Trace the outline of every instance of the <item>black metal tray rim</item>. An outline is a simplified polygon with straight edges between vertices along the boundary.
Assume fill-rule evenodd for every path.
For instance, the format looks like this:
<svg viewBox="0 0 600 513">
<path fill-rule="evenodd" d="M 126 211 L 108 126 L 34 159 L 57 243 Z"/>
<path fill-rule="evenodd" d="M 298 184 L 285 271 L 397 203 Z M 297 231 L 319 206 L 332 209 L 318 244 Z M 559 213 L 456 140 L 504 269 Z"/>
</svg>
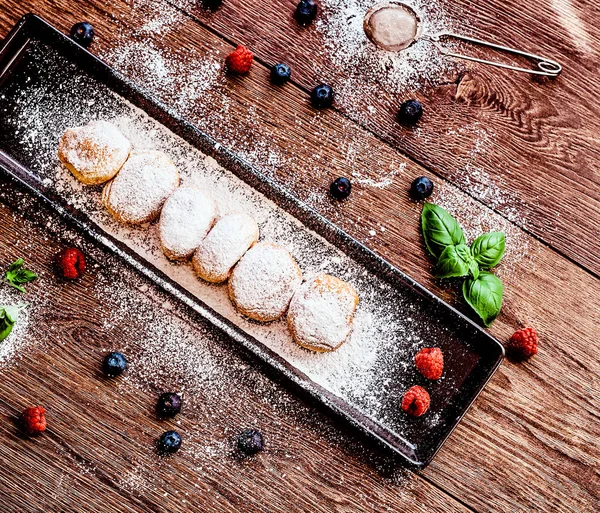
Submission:
<svg viewBox="0 0 600 513">
<path fill-rule="evenodd" d="M 463 314 L 352 237 L 323 216 L 292 195 L 280 185 L 257 170 L 249 163 L 181 117 L 151 93 L 136 85 L 97 57 L 73 42 L 37 15 L 30 13 L 22 17 L 0 45 L 0 63 L 17 46 L 15 54 L 0 72 L 0 80 L 30 41 L 43 33 L 65 45 L 75 54 L 82 54 L 92 63 L 91 68 L 109 74 L 120 86 L 111 88 L 119 94 L 135 97 L 137 101 L 130 101 L 153 117 L 158 117 L 155 113 L 167 113 L 170 119 L 159 121 L 188 142 L 214 158 L 218 163 L 231 170 L 240 178 L 285 209 L 292 204 L 295 210 L 293 216 L 337 247 L 343 246 L 343 251 L 363 265 L 373 268 L 392 283 L 403 283 L 425 297 L 449 310 L 463 322 L 482 334 L 490 344 L 489 350 L 494 362 L 487 372 L 479 390 L 470 396 L 454 427 L 480 393 L 499 366 L 504 356 L 504 348 L 500 342 Z M 410 457 L 394 444 L 394 438 L 402 438 L 313 381 L 259 341 L 216 312 L 155 267 L 144 260 L 129 248 L 103 231 L 98 225 L 76 212 L 46 190 L 36 176 L 5 153 L 0 152 L 0 170 L 18 181 L 66 220 L 73 223 L 84 233 L 116 255 L 128 261 L 136 270 L 156 283 L 164 290 L 174 295 L 233 339 L 241 343 L 244 349 L 273 368 L 278 376 L 306 394 L 317 403 L 324 403 L 327 408 L 361 432 L 401 456 L 410 467 L 423 468 L 430 462 L 454 428 L 440 442 L 426 458 Z M 26 42 L 17 41 L 20 36 L 26 36 Z"/>
</svg>

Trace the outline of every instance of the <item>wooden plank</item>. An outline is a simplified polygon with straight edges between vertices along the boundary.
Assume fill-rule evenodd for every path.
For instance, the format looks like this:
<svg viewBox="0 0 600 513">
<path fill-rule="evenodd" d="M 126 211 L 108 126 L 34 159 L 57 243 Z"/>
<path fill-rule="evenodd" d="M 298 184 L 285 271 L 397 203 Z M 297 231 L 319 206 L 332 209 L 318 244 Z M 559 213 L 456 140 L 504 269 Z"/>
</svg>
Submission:
<svg viewBox="0 0 600 513">
<path fill-rule="evenodd" d="M 472 511 L 431 484 L 409 472 L 384 468 L 389 462 L 384 456 L 364 450 L 359 442 L 338 429 L 330 420 L 291 395 L 241 358 L 231 343 L 218 337 L 210 337 L 211 351 L 222 365 L 195 381 L 193 368 L 184 375 L 163 376 L 151 359 L 176 358 L 175 354 L 150 354 L 145 340 L 158 334 L 183 327 L 187 333 L 180 350 L 191 339 L 200 343 L 207 338 L 200 317 L 162 308 L 167 299 L 149 287 L 144 295 L 139 289 L 146 281 L 124 274 L 124 264 L 113 267 L 108 256 L 87 246 L 86 253 L 93 253 L 98 260 L 88 259 L 90 273 L 81 282 L 65 284 L 55 281 L 49 262 L 62 245 L 53 234 L 37 229 L 0 203 L 1 268 L 19 254 L 40 274 L 40 280 L 29 286 L 28 298 L 35 309 L 28 323 L 30 347 L 1 369 L 0 392 L 0 496 L 9 511 L 102 511 L 106 512 L 191 511 L 222 512 L 304 511 L 319 512 L 381 511 L 458 512 Z M 35 402 L 48 408 L 48 432 L 35 439 L 25 439 L 17 432 L 15 419 L 22 409 Z M 265 453 L 244 462 L 235 457 L 232 438 L 242 428 L 257 425 L 263 432 L 268 446 Z M 174 422 L 159 421 L 153 411 L 157 395 L 170 385 L 178 390 L 184 389 L 185 409 Z M 124 349 L 132 365 L 126 377 L 108 381 L 99 373 L 102 356 L 111 349 Z M 152 446 L 162 431 L 175 428 L 185 438 L 181 451 L 173 458 L 160 458 Z M 145 321 L 130 302 L 126 324 L 114 316 L 124 313 L 118 302 L 136 295 L 143 299 Z M 109 279 L 119 294 L 106 297 L 101 293 Z M 72 235 L 52 222 L 60 237 L 73 241 Z M 381 479 L 380 472 L 389 473 L 388 479 Z"/>
<path fill-rule="evenodd" d="M 295 82 L 308 92 L 320 81 L 330 82 L 342 94 L 337 103 L 339 110 L 434 172 L 449 179 L 466 191 L 597 274 L 600 270 L 600 247 L 596 237 L 600 214 L 600 178 L 596 163 L 600 160 L 599 127 L 600 112 L 596 99 L 596 64 L 599 44 L 598 29 L 591 20 L 598 18 L 598 9 L 587 2 L 560 2 L 541 0 L 527 4 L 494 0 L 476 4 L 439 1 L 448 17 L 468 33 L 553 57 L 565 65 L 565 72 L 556 80 L 537 80 L 524 75 L 473 64 L 433 80 L 433 86 L 417 93 L 426 113 L 417 130 L 403 129 L 395 119 L 399 103 L 415 94 L 390 91 L 377 77 L 369 77 L 375 82 L 364 86 L 364 94 L 342 92 L 349 87 L 348 70 L 340 66 L 324 46 L 325 36 L 313 27 L 301 28 L 292 20 L 296 0 L 267 1 L 259 10 L 253 2 L 229 0 L 216 13 L 209 13 L 198 3 L 178 2 L 198 19 L 230 40 L 249 45 L 263 62 L 271 64 L 282 61 L 291 65 Z M 490 182 L 502 188 L 502 196 L 489 194 Z"/>
<path fill-rule="evenodd" d="M 496 510 L 513 511 L 516 503 L 558 505 L 564 498 L 564 489 L 573 491 L 567 502 L 583 511 L 595 503 L 589 481 L 582 477 L 589 473 L 589 460 L 598 457 L 597 444 L 597 400 L 580 384 L 599 370 L 598 358 L 593 351 L 598 315 L 595 297 L 598 281 L 541 244 L 517 231 L 513 231 L 514 242 L 508 246 L 525 248 L 526 258 L 508 258 L 503 273 L 507 294 L 503 314 L 491 331 L 503 340 L 521 323 L 537 325 L 542 335 L 541 356 L 526 366 L 506 365 L 478 403 L 485 415 L 478 410 L 467 416 L 468 430 L 454 436 L 426 476 L 469 504 L 486 509 L 485 504 L 494 504 Z M 330 140 L 302 127 L 316 125 L 320 134 L 347 133 L 361 152 L 359 159 L 367 165 L 377 161 L 381 169 L 394 170 L 404 163 L 402 156 L 334 113 L 316 117 L 292 88 L 274 90 L 265 84 L 266 70 L 257 66 L 248 78 L 229 81 L 225 87 L 207 96 L 211 108 L 220 108 L 219 95 L 227 95 L 231 118 L 250 130 L 249 104 L 257 107 L 251 111 L 255 124 L 273 137 L 273 147 L 297 156 L 296 163 L 277 170 L 278 180 L 293 179 L 295 192 L 304 197 L 344 169 L 344 155 L 350 144 Z M 413 177 L 423 169 L 408 161 L 405 169 L 399 169 L 391 185 L 382 189 L 358 186 L 351 202 L 338 206 L 324 201 L 317 205 L 325 214 L 445 298 L 453 301 L 453 292 L 430 278 L 429 263 L 424 256 L 417 229 L 419 206 L 406 200 L 405 188 Z M 230 47 L 196 25 L 184 23 L 166 39 L 174 46 L 186 45 L 206 56 L 213 52 L 226 53 Z M 448 186 L 444 186 L 436 200 L 454 196 L 452 203 L 459 211 L 462 223 L 482 214 L 488 226 L 496 226 L 500 219 Z M 118 10 L 114 4 L 111 8 L 125 32 L 141 22 L 124 6 Z M 107 34 L 118 31 L 101 10 L 95 11 L 87 6 L 87 16 Z M 44 15 L 66 28 L 84 13 L 75 11 L 71 20 L 60 18 L 52 6 Z M 565 440 L 573 432 L 579 433 L 582 446 L 590 441 L 585 458 Z M 539 408 L 540 397 L 544 398 L 544 407 L 558 415 L 564 411 L 569 421 L 565 426 Z M 324 159 L 321 169 L 304 169 L 297 161 L 309 161 L 316 156 Z M 364 236 L 384 218 L 386 231 L 376 237 Z M 533 496 L 515 484 L 530 481 L 535 491 Z M 490 410 L 493 414 L 497 438 L 490 440 Z M 100 38 L 99 51 L 109 52 L 111 41 Z M 555 462 L 564 462 L 562 453 L 573 458 L 564 468 Z M 516 456 L 505 449 L 517 445 Z M 500 481 L 495 476 L 500 469 L 503 475 Z M 493 402 L 497 393 L 504 401 Z M 528 370 L 536 379 L 534 388 Z M 160 37 L 152 40 L 158 45 Z"/>
</svg>

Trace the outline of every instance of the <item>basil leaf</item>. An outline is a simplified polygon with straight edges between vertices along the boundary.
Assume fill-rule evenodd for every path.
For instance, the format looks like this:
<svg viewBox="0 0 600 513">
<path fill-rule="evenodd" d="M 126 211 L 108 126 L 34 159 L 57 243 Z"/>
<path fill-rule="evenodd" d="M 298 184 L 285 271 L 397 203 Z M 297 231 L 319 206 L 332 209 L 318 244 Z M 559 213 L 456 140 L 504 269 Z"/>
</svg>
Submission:
<svg viewBox="0 0 600 513">
<path fill-rule="evenodd" d="M 5 305 L 3 308 L 5 313 L 4 317 L 6 322 L 13 324 L 17 321 L 20 312 L 24 307 L 26 305 Z"/>
<path fill-rule="evenodd" d="M 17 273 L 13 280 L 15 283 L 22 284 L 28 283 L 37 279 L 38 277 L 36 273 L 27 269 L 20 269 Z"/>
<path fill-rule="evenodd" d="M 466 243 L 463 231 L 457 221 L 443 208 L 431 203 L 425 203 L 422 210 L 421 220 L 423 237 L 428 250 L 434 257 L 439 258 L 447 246 L 454 246 Z"/>
<path fill-rule="evenodd" d="M 12 330 L 13 326 L 13 324 L 5 324 L 1 322 L 0 323 L 0 341 L 3 341 L 9 335 Z"/>
<path fill-rule="evenodd" d="M 469 272 L 472 277 L 472 278 L 476 280 L 479 276 L 480 272 L 478 263 L 473 259 L 469 266 Z"/>
<path fill-rule="evenodd" d="M 476 261 L 482 269 L 489 269 L 496 266 L 502 258 L 505 250 L 505 234 L 502 232 L 490 232 L 480 236 L 471 244 L 471 251 Z"/>
<path fill-rule="evenodd" d="M 446 278 L 466 276 L 469 271 L 470 264 L 473 260 L 468 246 L 463 244 L 456 246 L 447 246 L 442 253 L 439 258 L 436 270 L 436 278 Z"/>
<path fill-rule="evenodd" d="M 22 267 L 25 261 L 21 258 L 19 258 L 9 266 L 7 273 L 12 273 L 16 271 Z"/>
<path fill-rule="evenodd" d="M 481 318 L 486 326 L 490 326 L 500 312 L 502 304 L 503 286 L 499 278 L 489 272 L 481 271 L 477 279 L 469 278 L 463 282 L 463 295 L 466 301 Z"/>
</svg>

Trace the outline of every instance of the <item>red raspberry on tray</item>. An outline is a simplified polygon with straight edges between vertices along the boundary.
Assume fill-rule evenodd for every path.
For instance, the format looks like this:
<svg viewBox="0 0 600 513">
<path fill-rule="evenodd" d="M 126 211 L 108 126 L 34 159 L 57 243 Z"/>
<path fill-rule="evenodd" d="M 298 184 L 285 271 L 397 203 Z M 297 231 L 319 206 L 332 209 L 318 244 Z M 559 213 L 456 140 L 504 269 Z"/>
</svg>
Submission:
<svg viewBox="0 0 600 513">
<path fill-rule="evenodd" d="M 538 339 L 537 334 L 534 328 L 525 328 L 514 333 L 507 344 L 506 348 L 509 355 L 521 360 L 529 358 L 538 353 Z"/>
<path fill-rule="evenodd" d="M 29 407 L 24 410 L 21 416 L 21 425 L 25 433 L 29 435 L 33 435 L 44 432 L 46 428 L 45 409 L 39 405 L 34 407 Z"/>
<path fill-rule="evenodd" d="M 246 47 L 242 45 L 238 45 L 236 49 L 226 57 L 226 65 L 229 71 L 235 74 L 242 75 L 246 74 L 249 72 L 253 62 L 253 53 Z"/>
<path fill-rule="evenodd" d="M 418 417 L 424 414 L 429 409 L 430 403 L 430 397 L 428 392 L 421 386 L 413 386 L 406 391 L 403 397 L 401 406 L 403 411 L 412 416 Z"/>
<path fill-rule="evenodd" d="M 85 272 L 86 265 L 83 253 L 78 248 L 65 248 L 55 256 L 55 267 L 57 275 L 61 278 L 69 280 L 73 280 L 82 276 Z"/>
<path fill-rule="evenodd" d="M 415 355 L 415 364 L 419 372 L 426 378 L 432 380 L 436 380 L 440 378 L 443 372 L 444 364 L 443 355 L 441 349 L 436 347 L 437 348 L 423 348 Z"/>
</svg>

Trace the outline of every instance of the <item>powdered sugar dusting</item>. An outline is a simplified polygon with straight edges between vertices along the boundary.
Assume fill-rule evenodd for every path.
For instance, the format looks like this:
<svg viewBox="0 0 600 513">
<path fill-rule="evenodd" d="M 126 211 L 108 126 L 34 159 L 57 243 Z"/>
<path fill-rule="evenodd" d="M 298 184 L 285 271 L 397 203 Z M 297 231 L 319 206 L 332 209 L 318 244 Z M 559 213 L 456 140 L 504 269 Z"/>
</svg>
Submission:
<svg viewBox="0 0 600 513">
<path fill-rule="evenodd" d="M 316 22 L 317 29 L 321 35 L 326 54 L 339 75 L 345 78 L 340 84 L 336 84 L 339 102 L 345 109 L 356 116 L 366 108 L 370 113 L 373 107 L 368 104 L 369 99 L 377 96 L 379 91 L 384 90 L 388 93 L 404 93 L 417 90 L 425 85 L 435 83 L 456 65 L 452 61 L 444 58 L 429 41 L 420 40 L 401 52 L 390 52 L 379 49 L 367 38 L 363 28 L 363 21 L 366 13 L 376 2 L 369 0 L 322 0 L 322 16 Z M 434 33 L 452 28 L 450 23 L 437 1 L 425 2 L 421 0 L 413 0 L 406 2 L 420 15 L 424 33 Z"/>
</svg>

